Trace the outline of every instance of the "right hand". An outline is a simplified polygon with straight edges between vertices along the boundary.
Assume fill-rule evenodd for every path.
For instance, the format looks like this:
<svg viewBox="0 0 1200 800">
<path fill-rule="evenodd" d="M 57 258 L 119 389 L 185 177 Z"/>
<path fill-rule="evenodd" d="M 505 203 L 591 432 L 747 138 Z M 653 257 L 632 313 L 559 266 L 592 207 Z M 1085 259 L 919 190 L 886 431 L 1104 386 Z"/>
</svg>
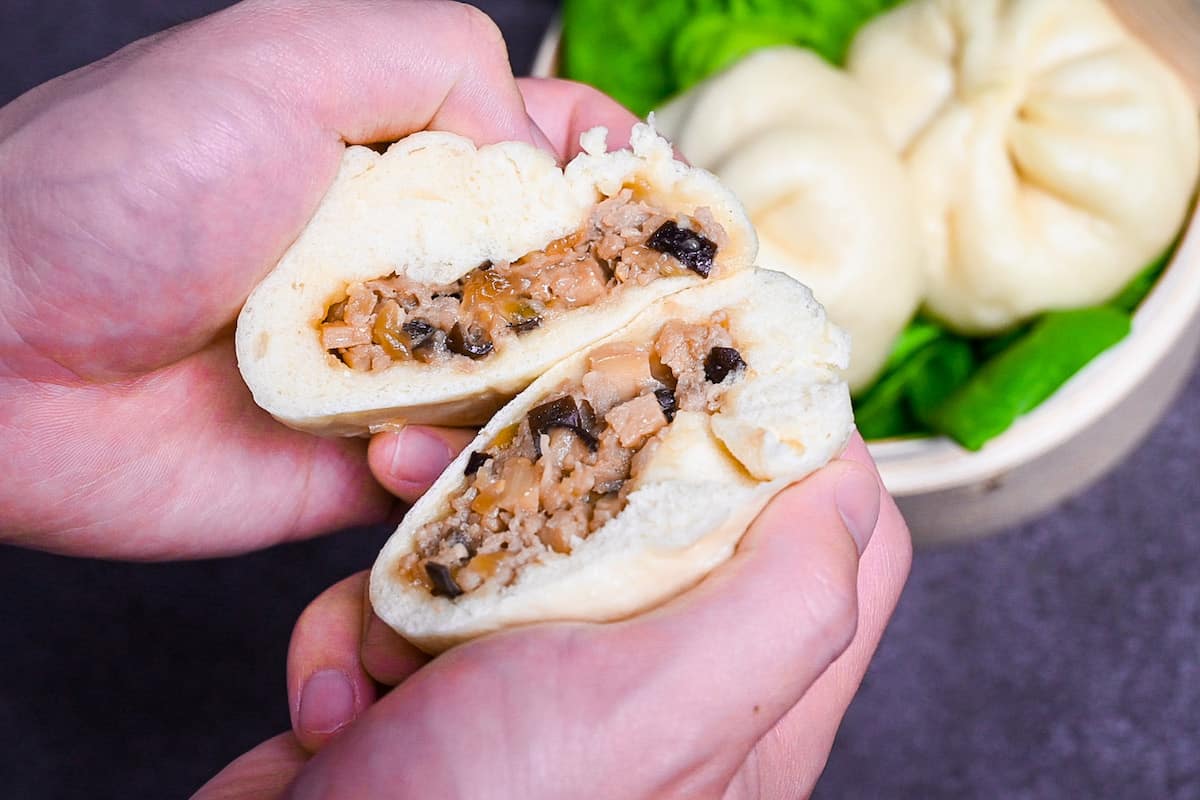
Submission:
<svg viewBox="0 0 1200 800">
<path fill-rule="evenodd" d="M 865 446 L 857 436 L 845 456 L 779 495 L 757 519 L 733 557 L 693 589 L 648 614 L 610 624 L 557 623 L 529 626 L 474 640 L 429 661 L 374 617 L 364 599 L 365 573 L 343 581 L 319 597 L 298 621 L 288 662 L 296 738 L 271 741 L 229 767 L 199 797 L 237 797 L 270 769 L 293 798 L 457 797 L 774 798 L 805 796 L 819 778 L 838 727 L 898 598 L 911 558 L 907 530 L 893 502 L 882 491 Z M 397 687 L 373 705 L 377 682 Z M 342 681 L 340 710 L 328 702 L 337 681 Z M 321 752 L 308 764 L 298 744 Z M 280 747 L 290 753 L 286 769 L 278 765 Z"/>
</svg>

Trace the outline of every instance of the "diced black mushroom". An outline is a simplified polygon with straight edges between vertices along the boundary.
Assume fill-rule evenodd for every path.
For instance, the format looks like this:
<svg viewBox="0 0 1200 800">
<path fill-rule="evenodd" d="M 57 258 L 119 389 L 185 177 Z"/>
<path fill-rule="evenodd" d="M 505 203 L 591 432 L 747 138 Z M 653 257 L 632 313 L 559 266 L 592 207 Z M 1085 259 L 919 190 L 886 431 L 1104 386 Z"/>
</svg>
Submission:
<svg viewBox="0 0 1200 800">
<path fill-rule="evenodd" d="M 521 333 L 536 329 L 540 326 L 542 321 L 541 317 L 533 317 L 517 323 L 510 323 L 508 327 L 515 332 Z"/>
<path fill-rule="evenodd" d="M 489 454 L 482 451 L 473 451 L 468 458 L 464 471 L 465 476 L 474 475 L 480 468 L 485 463 L 493 457 Z"/>
<path fill-rule="evenodd" d="M 647 247 L 672 256 L 687 268 L 703 277 L 708 277 L 712 268 L 717 248 L 715 243 L 697 232 L 678 226 L 674 221 L 668 220 L 659 227 L 647 240 Z"/>
<path fill-rule="evenodd" d="M 474 359 L 482 358 L 492 352 L 494 345 L 485 332 L 477 327 L 471 326 L 465 334 L 461 323 L 455 323 L 447 337 L 447 344 L 451 352 Z"/>
<path fill-rule="evenodd" d="M 592 437 L 590 441 L 585 440 L 591 450 L 595 450 L 598 443 L 593 434 L 598 430 L 597 419 L 594 409 L 589 401 L 585 399 L 579 402 L 580 415 L 580 419 L 582 426 Z"/>
<path fill-rule="evenodd" d="M 432 592 L 433 596 L 442 596 L 452 599 L 463 594 L 463 590 L 456 582 L 448 566 L 434 561 L 426 561 L 425 570 L 433 586 Z"/>
<path fill-rule="evenodd" d="M 527 418 L 537 455 L 540 456 L 540 435 L 556 428 L 570 429 L 590 448 L 594 450 L 598 445 L 598 440 L 593 432 L 594 416 L 591 412 L 591 407 L 585 402 L 586 412 L 582 411 L 574 398 L 569 395 L 538 405 L 530 411 Z"/>
<path fill-rule="evenodd" d="M 511 314 L 507 315 L 508 328 L 519 333 L 537 329 L 542 323 L 542 317 L 540 311 L 534 304 L 526 302 L 518 304 Z"/>
<path fill-rule="evenodd" d="M 747 365 L 737 350 L 733 348 L 716 346 L 711 349 L 704 362 L 705 377 L 710 383 L 718 384 L 722 383 L 728 375 L 744 369 Z"/>
<path fill-rule="evenodd" d="M 655 396 L 662 411 L 668 422 L 673 421 L 677 410 L 677 403 L 674 391 L 667 387 L 662 387 L 654 391 Z"/>
<path fill-rule="evenodd" d="M 401 326 L 403 333 L 408 337 L 410 349 L 414 350 L 430 343 L 436 328 L 426 320 L 418 318 L 407 321 Z"/>
</svg>

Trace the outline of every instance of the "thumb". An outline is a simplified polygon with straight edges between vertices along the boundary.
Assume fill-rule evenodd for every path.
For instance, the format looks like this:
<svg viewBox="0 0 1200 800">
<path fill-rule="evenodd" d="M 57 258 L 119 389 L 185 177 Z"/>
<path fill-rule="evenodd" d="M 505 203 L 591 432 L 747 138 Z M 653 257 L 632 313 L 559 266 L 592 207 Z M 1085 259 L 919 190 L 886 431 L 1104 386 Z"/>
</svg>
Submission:
<svg viewBox="0 0 1200 800">
<path fill-rule="evenodd" d="M 673 711 L 690 708 L 689 729 L 706 732 L 714 763 L 734 769 L 752 747 L 798 700 L 850 642 L 857 628 L 857 573 L 859 556 L 873 532 L 880 511 L 881 489 L 876 477 L 863 465 L 838 460 L 777 496 L 752 525 L 733 559 L 710 575 L 700 586 L 653 612 L 606 629 L 595 651 L 618 654 L 624 665 L 607 665 L 618 671 L 633 670 L 647 713 L 644 718 L 677 726 Z"/>
<path fill-rule="evenodd" d="M 860 549 L 871 535 L 880 503 L 880 485 L 867 467 L 840 460 L 779 495 L 753 524 L 735 556 L 694 589 L 650 613 L 623 622 L 600 625 L 565 624 L 537 626 L 488 637 L 452 650 L 413 675 L 319 753 L 289 797 L 365 797 L 385 786 L 392 796 L 529 796 L 529 780 L 541 790 L 536 796 L 574 796 L 563 787 L 603 786 L 604 797 L 710 796 L 714 787 L 726 787 L 751 748 L 802 695 L 852 639 L 857 619 L 856 577 Z M 472 769 L 460 770 L 462 753 L 470 753 Z"/>
<path fill-rule="evenodd" d="M 214 777 L 192 796 L 192 800 L 273 800 L 280 797 L 308 759 L 308 755 L 291 734 L 281 734 L 260 744 L 234 761 Z"/>
</svg>

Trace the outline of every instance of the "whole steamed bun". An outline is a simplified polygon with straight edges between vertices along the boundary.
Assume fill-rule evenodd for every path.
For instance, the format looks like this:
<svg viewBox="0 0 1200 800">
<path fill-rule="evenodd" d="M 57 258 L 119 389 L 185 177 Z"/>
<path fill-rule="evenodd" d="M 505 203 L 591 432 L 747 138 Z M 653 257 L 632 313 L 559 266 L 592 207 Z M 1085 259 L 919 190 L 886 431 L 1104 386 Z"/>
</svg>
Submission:
<svg viewBox="0 0 1200 800">
<path fill-rule="evenodd" d="M 713 171 L 742 201 L 759 235 L 759 264 L 785 272 L 811 287 L 833 321 L 852 335 L 853 352 L 846 378 L 853 390 L 867 386 L 881 370 L 895 339 L 917 309 L 924 285 L 917 219 L 909 181 L 865 92 L 844 74 L 804 49 L 782 46 L 756 52 L 729 69 L 705 81 L 656 112 L 655 123 L 694 165 Z"/>
<path fill-rule="evenodd" d="M 1200 167 L 1200 128 L 1197 111 L 1182 82 L 1149 49 L 1134 39 L 1100 0 L 913 0 L 872 21 L 857 35 L 848 56 L 848 69 L 873 97 L 895 150 L 902 153 L 916 188 L 929 272 L 928 311 L 967 334 L 990 334 L 1048 309 L 1088 305 L 1106 300 L 1166 248 L 1184 221 Z"/>
</svg>

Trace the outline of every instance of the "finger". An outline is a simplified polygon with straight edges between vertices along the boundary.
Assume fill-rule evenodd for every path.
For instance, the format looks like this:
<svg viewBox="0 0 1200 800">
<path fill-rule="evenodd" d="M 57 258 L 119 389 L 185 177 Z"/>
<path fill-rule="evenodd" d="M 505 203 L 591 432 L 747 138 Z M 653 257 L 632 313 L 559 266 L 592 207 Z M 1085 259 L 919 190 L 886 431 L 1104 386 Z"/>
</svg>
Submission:
<svg viewBox="0 0 1200 800">
<path fill-rule="evenodd" d="M 314 753 L 357 718 L 377 697 L 375 683 L 397 685 L 428 661 L 428 657 L 391 630 L 371 612 L 367 597 L 368 573 L 364 571 L 342 581 L 324 592 L 307 607 L 295 625 L 289 647 L 287 670 L 287 688 L 293 731 L 299 742 Z"/>
<path fill-rule="evenodd" d="M 544 142 L 528 118 L 497 26 L 473 6 L 447 2 L 338 0 L 243 3 L 131 47 L 116 56 L 44 85 L 0 112 L 8 163 L 23 165 L 3 176 L 4 223 L 11 245 L 11 286 L 0 280 L 0 302 L 30 311 L 17 319 L 19 339 L 42 358 L 25 377 L 59 379 L 73 375 L 110 380 L 148 371 L 192 353 L 232 320 L 250 290 L 279 258 L 311 216 L 339 167 L 344 143 L 395 139 L 422 129 L 454 130 L 480 143 L 502 141 Z M 45 160 L 45 151 L 75 153 L 85 140 L 87 155 Z M 88 314 L 62 315 L 63 307 L 90 309 Z M 187 297 L 186 314 L 171 298 Z M 130 302 L 132 286 L 143 302 Z"/>
<path fill-rule="evenodd" d="M 729 780 L 756 740 L 794 703 L 852 638 L 855 620 L 855 580 L 858 549 L 872 534 L 880 487 L 868 469 L 850 462 L 837 462 L 781 494 L 760 516 L 733 559 L 684 596 L 645 616 L 613 625 L 545 625 L 485 637 L 447 652 L 386 696 L 310 764 L 293 789 L 293 797 L 364 797 L 380 791 L 476 796 L 495 778 L 488 771 L 456 771 L 464 738 L 518 783 L 526 778 L 552 793 L 584 781 L 604 781 L 606 796 L 662 796 L 706 796 Z M 604 737 L 603 762 L 589 760 L 599 736 Z M 673 742 L 647 759 L 647 745 Z M 526 741 L 551 748 L 531 753 Z"/>
<path fill-rule="evenodd" d="M 411 504 L 423 494 L 459 452 L 473 440 L 476 432 L 468 429 L 442 428 L 423 426 L 407 426 L 398 432 L 383 431 L 372 438 L 368 451 L 368 463 L 378 482 L 402 500 Z"/>
<path fill-rule="evenodd" d="M 805 796 L 812 791 L 824 767 L 842 718 L 860 684 L 898 601 L 911 565 L 912 547 L 908 529 L 894 501 L 885 493 L 874 535 L 860 562 L 858 585 L 859 609 L 857 632 L 852 643 L 758 746 L 754 771 L 760 780 L 759 789 L 761 798 L 786 798 Z M 844 457 L 875 469 L 865 445 L 858 436 Z"/>
<path fill-rule="evenodd" d="M 369 577 L 363 582 L 361 599 L 362 637 L 359 656 L 364 669 L 378 683 L 388 687 L 400 684 L 428 662 L 430 657 L 410 643 L 389 627 L 375 614 L 370 602 Z"/>
<path fill-rule="evenodd" d="M 592 87 L 562 79 L 520 78 L 518 82 L 529 115 L 552 145 L 560 160 L 565 161 L 580 152 L 579 135 L 595 126 L 604 126 L 609 130 L 608 145 L 610 150 L 628 146 L 631 127 L 638 121 L 634 115 L 615 101 Z"/>
<path fill-rule="evenodd" d="M 859 550 L 870 539 L 879 510 L 880 487 L 871 470 L 851 461 L 836 461 L 776 497 L 750 528 L 734 558 L 709 576 L 701 585 L 653 613 L 605 629 L 595 644 L 598 659 L 614 654 L 596 666 L 597 674 L 625 675 L 641 699 L 649 719 L 671 720 L 674 709 L 690 707 L 689 727 L 706 732 L 714 769 L 728 768 L 730 776 L 752 745 L 790 709 L 852 640 L 857 622 L 856 584 Z"/>
<path fill-rule="evenodd" d="M 281 734 L 260 744 L 231 763 L 209 781 L 192 796 L 192 800 L 275 800 L 282 797 L 306 761 L 309 756 L 291 734 Z"/>
<path fill-rule="evenodd" d="M 368 602 L 364 633 L 360 656 L 364 668 L 375 681 L 385 686 L 394 686 L 400 684 L 429 661 L 429 657 L 387 626 L 369 607 Z"/>
<path fill-rule="evenodd" d="M 315 752 L 365 710 L 375 699 L 375 685 L 360 663 L 363 622 L 363 596 L 367 573 L 363 572 L 339 582 L 318 596 L 302 613 L 293 629 L 287 660 L 287 684 L 292 728 L 298 742 L 310 752 Z"/>
<path fill-rule="evenodd" d="M 392 501 L 369 479 L 358 442 L 322 441 L 279 427 L 251 403 L 233 366 L 231 350 L 219 344 L 196 352 L 231 322 L 251 287 L 295 239 L 337 170 L 344 140 L 371 141 L 426 127 L 453 128 L 477 140 L 542 140 L 527 118 L 495 27 L 475 9 L 451 3 L 293 1 L 243 4 L 130 47 L 110 59 L 39 88 L 0 111 L 5 150 L 23 167 L 0 176 L 0 194 L 17 199 L 5 204 L 0 238 L 13 246 L 0 275 L 0 306 L 22 308 L 13 333 L 28 346 L 18 369 L 25 379 L 49 378 L 45 393 L 14 413 L 49 423 L 33 429 L 57 447 L 26 451 L 25 485 L 5 485 L 0 500 L 13 500 L 18 522 L 3 533 L 8 539 L 62 552 L 124 558 L 172 558 L 240 552 L 386 516 Z M 47 503 L 28 487 L 40 474 L 64 475 L 73 492 L 66 502 Z M 135 374 L 137 381 L 79 388 L 79 376 L 114 378 Z M 36 155 L 49 148 L 65 155 L 49 161 Z M 88 309 L 88 314 L 60 314 L 67 307 Z"/>
<path fill-rule="evenodd" d="M 52 384 L 39 387 L 7 406 L 13 428 L 28 432 L 28 446 L 9 453 L 10 468 L 0 483 L 0 504 L 6 509 L 7 523 L 0 539 L 65 554 L 143 560 L 229 555 L 387 518 L 395 500 L 370 476 L 362 441 L 314 437 L 281 426 L 254 403 L 238 374 L 231 341 L 225 340 L 131 385 L 72 387 Z M 58 494 L 47 491 L 46 475 L 54 475 Z"/>
</svg>

